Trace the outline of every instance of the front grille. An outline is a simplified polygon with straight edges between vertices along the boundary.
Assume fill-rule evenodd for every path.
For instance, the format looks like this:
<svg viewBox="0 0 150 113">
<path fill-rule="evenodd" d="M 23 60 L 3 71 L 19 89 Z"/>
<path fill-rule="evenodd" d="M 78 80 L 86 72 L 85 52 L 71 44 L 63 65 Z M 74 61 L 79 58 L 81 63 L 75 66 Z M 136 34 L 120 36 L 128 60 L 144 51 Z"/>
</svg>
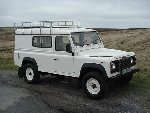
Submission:
<svg viewBox="0 0 150 113">
<path fill-rule="evenodd" d="M 115 69 L 111 70 L 111 73 L 119 72 L 122 73 L 122 71 L 129 70 L 131 67 L 136 65 L 136 57 L 134 56 L 128 57 L 124 56 L 124 57 L 121 58 L 123 59 L 112 61 L 112 63 L 115 63 L 116 67 Z M 131 60 L 132 58 L 133 62 L 131 64 Z"/>
<path fill-rule="evenodd" d="M 131 58 L 129 57 L 123 57 L 120 61 L 120 68 L 121 70 L 126 69 L 131 67 Z"/>
</svg>

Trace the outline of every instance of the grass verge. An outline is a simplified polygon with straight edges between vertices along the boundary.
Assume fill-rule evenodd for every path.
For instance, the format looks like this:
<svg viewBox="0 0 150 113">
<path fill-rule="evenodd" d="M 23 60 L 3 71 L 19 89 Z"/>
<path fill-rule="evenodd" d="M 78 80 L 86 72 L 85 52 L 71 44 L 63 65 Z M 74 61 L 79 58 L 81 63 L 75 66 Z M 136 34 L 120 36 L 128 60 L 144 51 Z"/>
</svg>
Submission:
<svg viewBox="0 0 150 113">
<path fill-rule="evenodd" d="M 141 72 L 136 74 L 133 78 L 131 82 L 132 86 L 130 88 L 132 92 L 132 89 L 136 91 L 134 92 L 137 93 L 143 96 L 147 101 L 147 105 L 146 106 L 149 110 L 150 108 L 150 71 L 146 71 L 148 72 Z"/>
<path fill-rule="evenodd" d="M 147 98 L 150 102 L 150 72 L 138 72 L 140 73 L 136 73 L 133 78 L 131 82 L 132 86 L 131 88 L 130 86 L 131 91 L 133 89 L 134 90 L 138 93 L 143 95 L 143 96 L 147 97 Z"/>
<path fill-rule="evenodd" d="M 140 95 L 146 99 L 146 106 L 145 107 L 149 109 L 150 109 L 150 72 L 146 71 L 148 72 L 142 72 L 136 73 L 133 77 L 132 81 L 131 82 L 127 88 L 129 89 L 126 89 L 130 91 L 128 92 L 134 93 L 138 95 Z"/>
<path fill-rule="evenodd" d="M 0 58 L 0 70 L 17 70 L 17 66 L 14 65 L 14 62 L 12 58 L 6 58 L 8 59 L 2 58 Z"/>
<path fill-rule="evenodd" d="M 146 72 L 140 71 L 142 72 L 135 73 L 131 81 L 128 85 L 115 85 L 111 87 L 113 87 L 112 91 L 119 92 L 119 94 L 124 95 L 131 95 L 135 94 L 136 96 L 143 97 L 144 100 L 146 100 L 146 104 L 147 103 L 145 107 L 149 109 L 150 109 L 150 72 L 148 71 L 144 71 Z"/>
</svg>

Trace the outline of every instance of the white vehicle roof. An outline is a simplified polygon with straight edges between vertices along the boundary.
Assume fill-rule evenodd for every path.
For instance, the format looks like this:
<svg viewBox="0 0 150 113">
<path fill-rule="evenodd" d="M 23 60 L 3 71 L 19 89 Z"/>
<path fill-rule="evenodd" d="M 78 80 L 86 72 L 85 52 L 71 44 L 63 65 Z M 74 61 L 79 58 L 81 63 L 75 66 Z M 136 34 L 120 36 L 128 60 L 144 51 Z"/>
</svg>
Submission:
<svg viewBox="0 0 150 113">
<path fill-rule="evenodd" d="M 96 31 L 92 29 L 89 29 L 81 27 L 80 26 L 79 22 L 75 21 L 41 21 L 39 22 L 26 22 L 18 23 L 14 23 L 14 26 L 16 30 L 15 32 L 16 36 L 18 34 L 22 35 L 20 34 L 25 34 L 23 35 L 28 34 L 26 35 L 30 34 L 33 35 L 39 34 L 43 35 L 42 34 L 50 35 L 49 34 L 53 35 L 51 34 L 71 34 L 73 32 L 87 32 Z"/>
</svg>

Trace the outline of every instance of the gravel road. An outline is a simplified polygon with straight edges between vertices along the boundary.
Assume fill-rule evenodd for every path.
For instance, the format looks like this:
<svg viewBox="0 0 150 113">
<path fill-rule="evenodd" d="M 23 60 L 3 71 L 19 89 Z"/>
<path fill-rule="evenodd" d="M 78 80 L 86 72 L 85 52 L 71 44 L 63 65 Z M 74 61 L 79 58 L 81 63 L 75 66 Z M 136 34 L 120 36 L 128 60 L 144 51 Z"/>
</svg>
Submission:
<svg viewBox="0 0 150 113">
<path fill-rule="evenodd" d="M 150 103 L 149 102 L 138 94 L 138 91 L 137 93 L 133 92 L 125 92 L 122 86 L 119 86 L 122 88 L 117 88 L 117 86 L 113 85 L 111 87 L 110 91 L 109 96 L 108 96 L 101 100 L 92 100 L 87 97 L 82 90 L 78 85 L 76 80 L 74 80 L 68 83 L 65 83 L 55 77 L 49 76 L 45 76 L 41 78 L 41 82 L 39 84 L 33 85 L 32 85 L 25 83 L 24 79 L 20 79 L 17 77 L 17 73 L 13 71 L 0 71 L 0 113 L 103 113 L 101 112 L 110 113 L 146 113 L 150 112 L 150 110 L 146 108 L 146 105 Z"/>
</svg>

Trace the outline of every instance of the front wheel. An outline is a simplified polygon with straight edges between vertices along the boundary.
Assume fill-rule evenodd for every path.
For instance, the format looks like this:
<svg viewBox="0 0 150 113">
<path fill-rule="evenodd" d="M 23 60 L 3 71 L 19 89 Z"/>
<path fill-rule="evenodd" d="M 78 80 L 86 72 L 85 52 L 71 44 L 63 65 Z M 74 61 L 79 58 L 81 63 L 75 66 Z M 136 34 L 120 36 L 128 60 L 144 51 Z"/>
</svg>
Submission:
<svg viewBox="0 0 150 113">
<path fill-rule="evenodd" d="M 32 64 L 25 64 L 27 65 L 23 66 L 23 72 L 25 80 L 27 83 L 32 84 L 39 82 L 40 78 L 40 74 L 38 72 L 37 67 Z"/>
<path fill-rule="evenodd" d="M 104 96 L 108 93 L 108 83 L 106 79 L 102 77 L 102 74 L 98 72 L 89 72 L 86 74 L 85 75 L 82 80 L 82 86 L 86 94 L 90 97 L 94 99 L 98 99 Z"/>
</svg>

